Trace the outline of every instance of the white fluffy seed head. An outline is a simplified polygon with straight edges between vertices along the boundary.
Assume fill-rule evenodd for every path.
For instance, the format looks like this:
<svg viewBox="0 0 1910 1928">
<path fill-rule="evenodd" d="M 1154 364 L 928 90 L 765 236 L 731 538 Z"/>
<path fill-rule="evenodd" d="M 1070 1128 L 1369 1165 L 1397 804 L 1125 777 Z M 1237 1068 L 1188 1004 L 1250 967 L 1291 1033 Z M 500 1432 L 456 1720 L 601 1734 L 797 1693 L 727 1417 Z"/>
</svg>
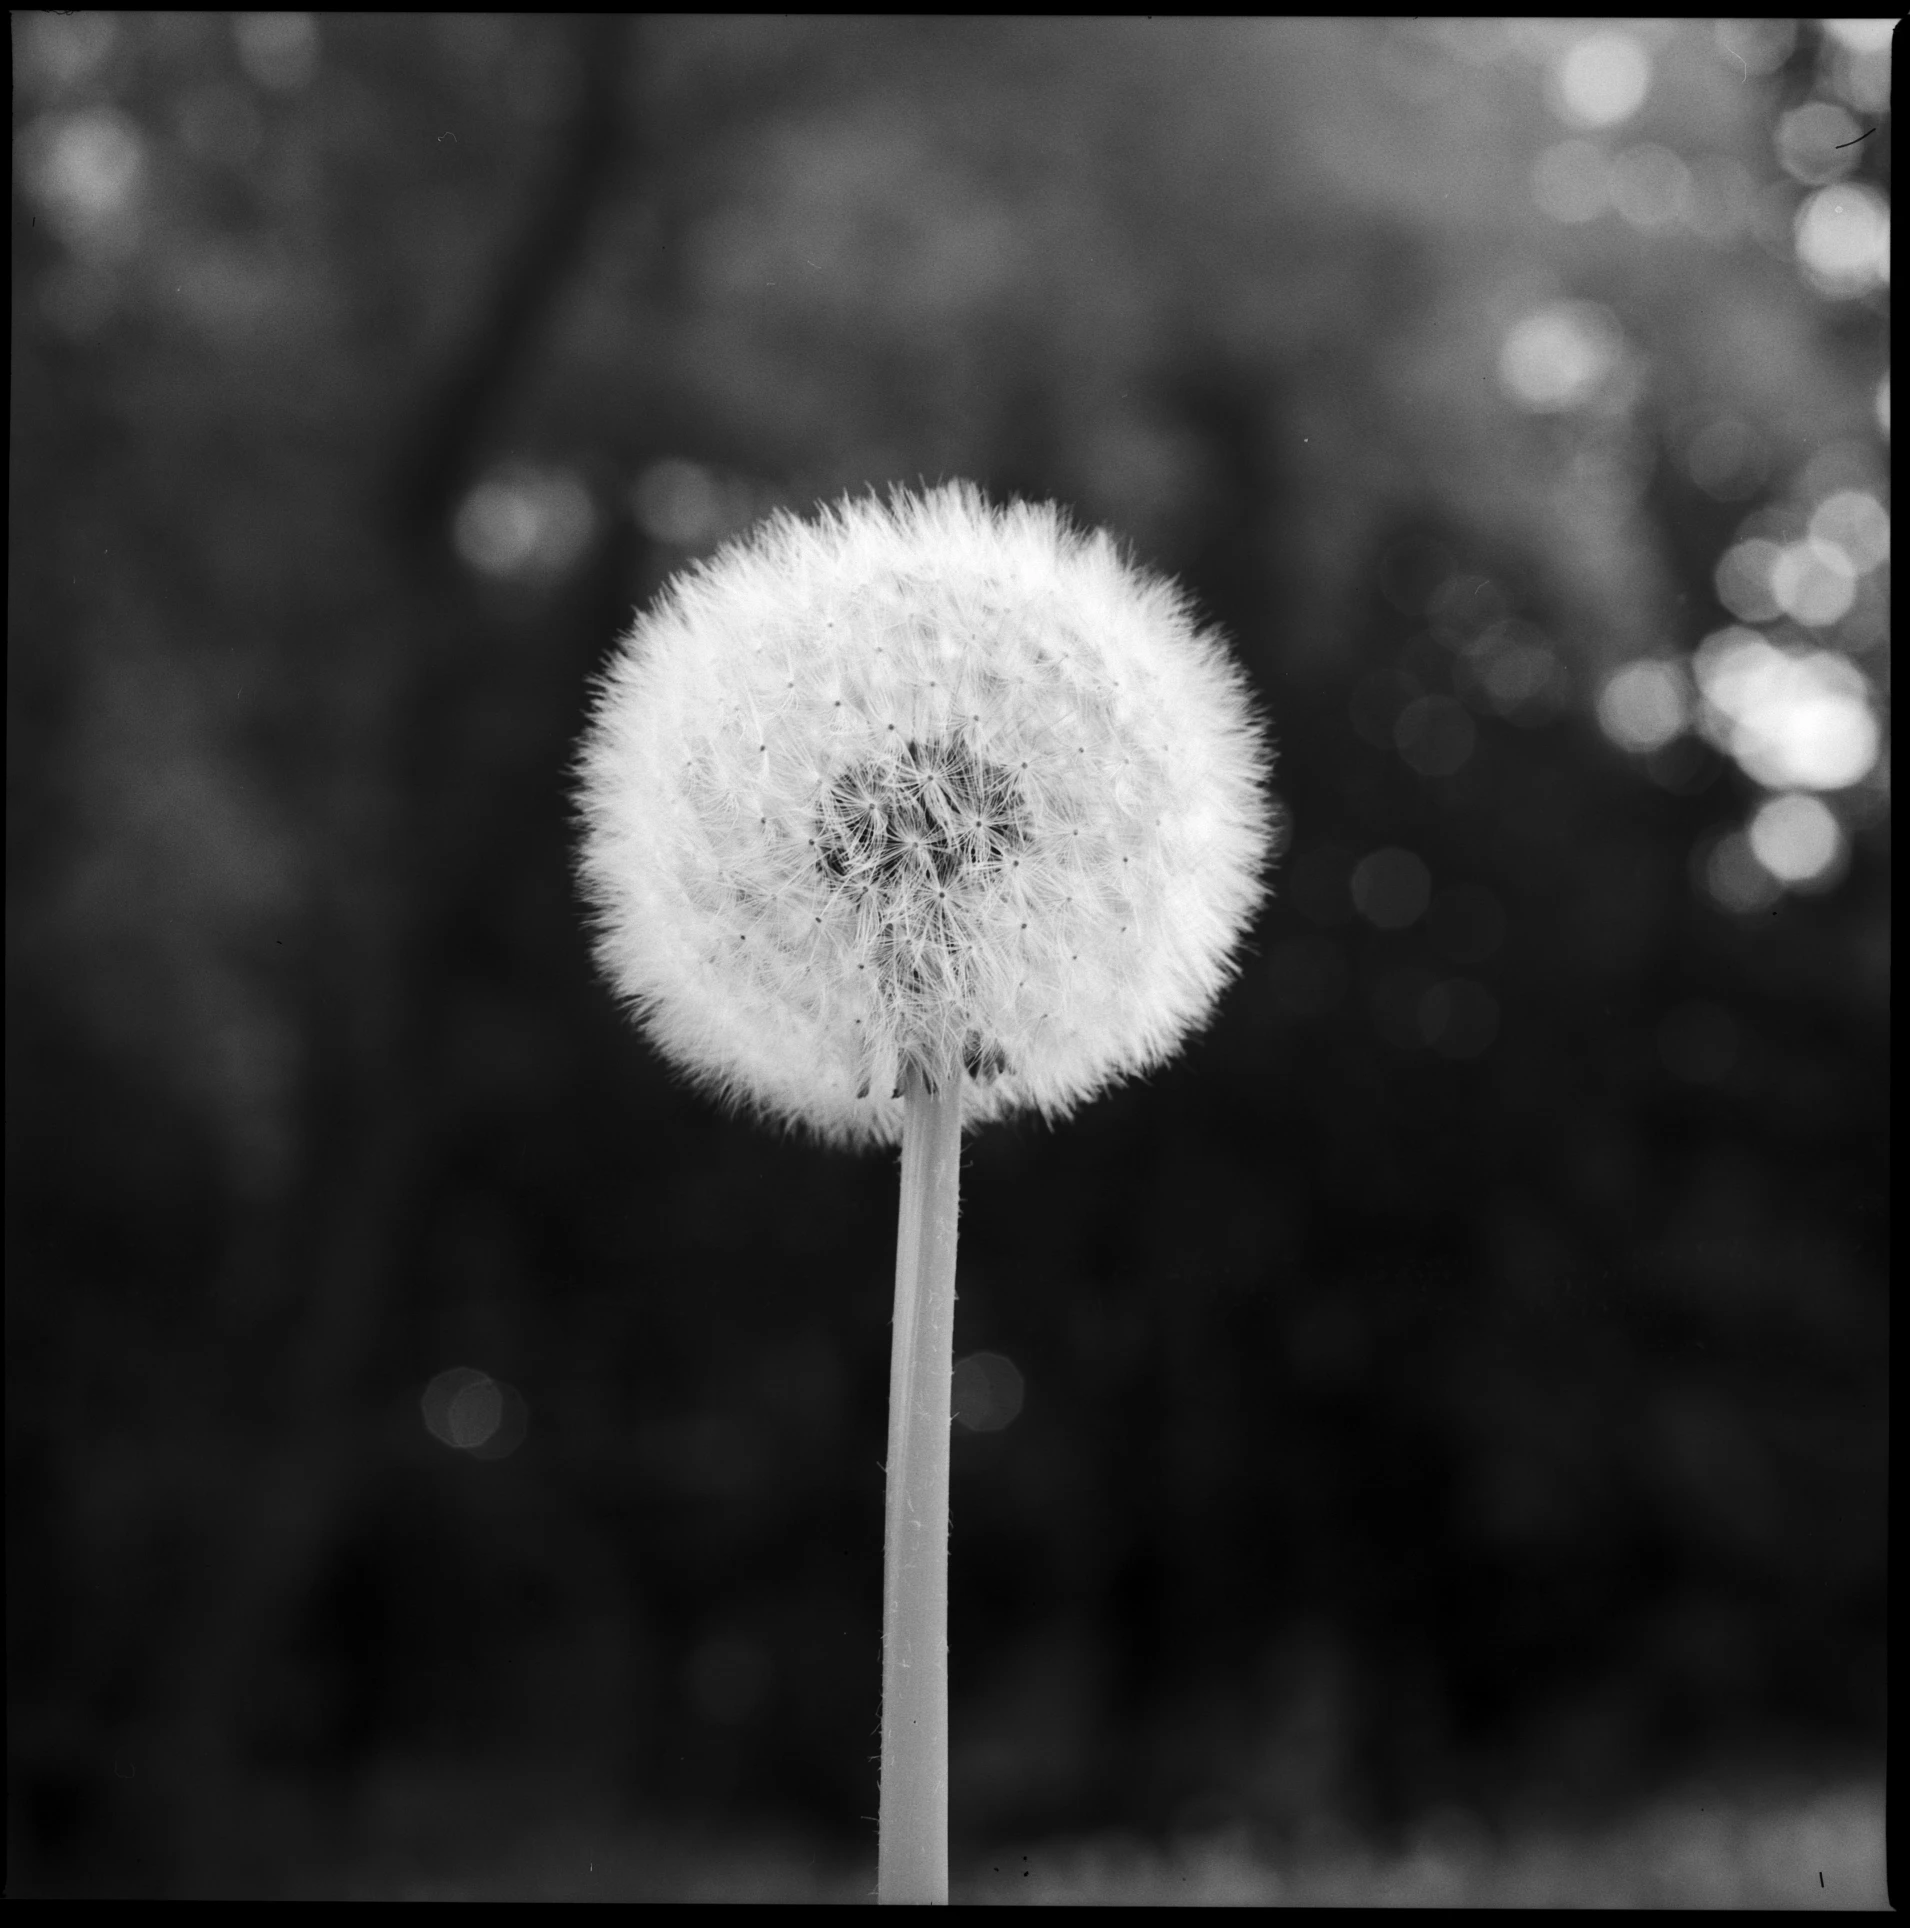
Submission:
<svg viewBox="0 0 1910 1928">
<path fill-rule="evenodd" d="M 846 1145 L 898 1142 L 906 1067 L 966 1066 L 968 1123 L 1031 1106 L 1056 1119 L 1115 1080 L 1161 1064 L 1211 1013 L 1264 887 L 1276 819 L 1267 786 L 1272 754 L 1238 668 L 1174 586 L 1130 566 L 1107 534 L 1077 535 L 1050 504 L 992 508 L 971 485 L 952 485 L 919 497 L 848 499 L 809 523 L 781 515 L 674 580 L 634 626 L 602 679 L 579 757 L 580 867 L 601 966 L 663 1054 L 722 1099 Z"/>
</svg>

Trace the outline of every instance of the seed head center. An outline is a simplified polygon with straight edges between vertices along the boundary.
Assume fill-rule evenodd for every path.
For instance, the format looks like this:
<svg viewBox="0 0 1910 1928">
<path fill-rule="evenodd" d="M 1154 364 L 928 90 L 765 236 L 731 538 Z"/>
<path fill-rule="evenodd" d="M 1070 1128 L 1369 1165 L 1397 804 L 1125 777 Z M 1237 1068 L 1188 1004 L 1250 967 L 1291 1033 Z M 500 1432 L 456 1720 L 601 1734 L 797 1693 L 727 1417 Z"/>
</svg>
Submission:
<svg viewBox="0 0 1910 1928">
<path fill-rule="evenodd" d="M 959 740 L 910 741 L 894 756 L 867 759 L 845 770 L 828 788 L 819 807 L 816 844 L 818 869 L 859 897 L 872 890 L 897 899 L 923 891 L 935 896 L 980 881 L 1001 869 L 1005 855 L 1026 841 L 1026 812 L 1013 773 L 981 758 Z"/>
</svg>

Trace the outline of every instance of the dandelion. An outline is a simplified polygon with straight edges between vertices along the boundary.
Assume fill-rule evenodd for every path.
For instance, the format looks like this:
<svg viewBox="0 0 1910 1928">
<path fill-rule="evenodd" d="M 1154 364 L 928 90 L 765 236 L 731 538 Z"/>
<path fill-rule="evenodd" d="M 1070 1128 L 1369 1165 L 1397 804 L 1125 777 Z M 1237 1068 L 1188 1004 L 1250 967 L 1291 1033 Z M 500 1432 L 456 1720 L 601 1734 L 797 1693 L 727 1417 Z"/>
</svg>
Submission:
<svg viewBox="0 0 1910 1928">
<path fill-rule="evenodd" d="M 1275 819 L 1267 787 L 1271 752 L 1238 667 L 1174 586 L 1133 568 L 1106 533 L 1079 534 L 1049 505 L 994 506 L 961 484 L 916 497 L 848 500 L 807 523 L 781 515 L 674 581 L 635 626 L 602 681 L 580 756 L 581 869 L 602 968 L 663 1056 L 723 1102 L 844 1146 L 903 1145 L 888 1475 L 879 1898 L 946 1901 L 946 1556 L 955 1240 L 961 1130 L 1027 1108 L 1055 1121 L 1117 1081 L 1159 1066 L 1211 1015 L 1263 890 Z"/>
</svg>

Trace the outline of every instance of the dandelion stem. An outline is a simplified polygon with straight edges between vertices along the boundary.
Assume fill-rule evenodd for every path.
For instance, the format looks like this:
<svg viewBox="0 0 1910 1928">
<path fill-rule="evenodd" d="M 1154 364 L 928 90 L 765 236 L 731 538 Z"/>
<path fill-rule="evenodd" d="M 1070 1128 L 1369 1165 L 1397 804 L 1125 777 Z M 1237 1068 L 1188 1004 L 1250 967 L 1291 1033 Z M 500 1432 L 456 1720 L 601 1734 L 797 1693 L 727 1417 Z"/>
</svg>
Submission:
<svg viewBox="0 0 1910 1928">
<path fill-rule="evenodd" d="M 886 1509 L 881 1775 L 878 1821 L 878 1903 L 947 1903 L 948 1710 L 947 1635 L 951 1397 L 963 1072 L 959 1059 L 941 1071 L 933 1087 L 917 1065 L 907 1070 L 891 1372 Z"/>
</svg>

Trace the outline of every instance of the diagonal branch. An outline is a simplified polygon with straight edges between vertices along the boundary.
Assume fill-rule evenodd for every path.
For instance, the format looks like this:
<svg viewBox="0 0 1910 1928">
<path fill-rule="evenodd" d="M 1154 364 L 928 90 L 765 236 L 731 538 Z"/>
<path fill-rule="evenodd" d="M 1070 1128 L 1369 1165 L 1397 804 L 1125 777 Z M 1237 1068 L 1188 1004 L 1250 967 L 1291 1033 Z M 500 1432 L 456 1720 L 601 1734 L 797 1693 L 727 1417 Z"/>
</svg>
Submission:
<svg viewBox="0 0 1910 1928">
<path fill-rule="evenodd" d="M 584 92 L 573 130 L 546 190 L 535 198 L 530 214 L 504 259 L 480 323 L 465 341 L 422 409 L 398 463 L 393 504 L 398 539 L 413 554 L 428 554 L 469 471 L 482 436 L 524 362 L 582 247 L 591 220 L 614 180 L 622 133 L 623 70 L 631 32 L 628 15 L 585 15 L 575 28 Z"/>
</svg>

